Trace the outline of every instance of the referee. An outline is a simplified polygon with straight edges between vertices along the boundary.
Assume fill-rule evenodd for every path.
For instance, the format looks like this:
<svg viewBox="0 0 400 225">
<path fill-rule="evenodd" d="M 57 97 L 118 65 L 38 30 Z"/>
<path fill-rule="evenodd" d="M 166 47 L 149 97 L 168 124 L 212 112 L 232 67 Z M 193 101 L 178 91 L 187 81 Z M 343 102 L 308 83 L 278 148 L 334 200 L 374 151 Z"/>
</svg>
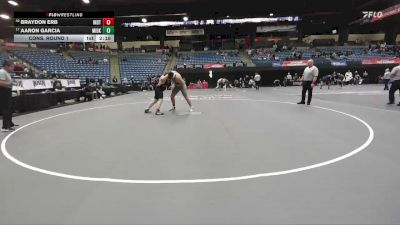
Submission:
<svg viewBox="0 0 400 225">
<path fill-rule="evenodd" d="M 313 87 L 315 86 L 318 76 L 318 72 L 319 74 L 318 67 L 314 66 L 314 61 L 311 59 L 309 59 L 307 65 L 308 65 L 305 69 L 303 73 L 303 75 L 301 79 L 302 81 L 302 100 L 296 104 L 305 104 L 305 99 L 306 93 L 308 90 L 308 98 L 307 105 L 311 105 Z"/>
<path fill-rule="evenodd" d="M 13 71 L 14 64 L 10 61 L 5 60 L 3 64 L 3 68 L 1 69 L 0 70 L 0 110 L 2 114 L 3 118 L 3 125 L 1 131 L 4 132 L 8 132 L 15 129 L 13 129 L 14 124 L 12 122 L 12 111 L 11 107 L 12 93 L 12 81 L 11 77 L 9 73 Z"/>
<path fill-rule="evenodd" d="M 392 84 L 389 91 L 389 102 L 386 104 L 394 104 L 395 102 L 395 98 L 394 93 L 398 90 L 400 90 L 400 65 L 399 65 L 395 67 L 394 67 L 391 72 L 390 77 Z M 400 103 L 397 105 L 400 106 Z"/>
</svg>

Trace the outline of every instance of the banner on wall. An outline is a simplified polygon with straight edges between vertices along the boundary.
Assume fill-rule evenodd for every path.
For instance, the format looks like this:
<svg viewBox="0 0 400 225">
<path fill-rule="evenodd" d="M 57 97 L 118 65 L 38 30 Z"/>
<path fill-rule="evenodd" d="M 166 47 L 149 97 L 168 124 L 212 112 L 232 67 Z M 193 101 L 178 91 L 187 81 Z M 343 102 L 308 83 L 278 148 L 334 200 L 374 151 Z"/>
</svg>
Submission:
<svg viewBox="0 0 400 225">
<path fill-rule="evenodd" d="M 331 65 L 334 66 L 347 66 L 347 62 L 345 61 L 331 61 Z"/>
<path fill-rule="evenodd" d="M 372 58 L 368 59 L 363 59 L 362 62 L 363 65 L 367 65 L 382 64 L 400 64 L 400 58 Z"/>
<path fill-rule="evenodd" d="M 5 45 L 7 47 L 16 47 L 16 44 L 12 42 L 6 42 Z"/>
<path fill-rule="evenodd" d="M 185 29 L 183 30 L 166 30 L 166 36 L 190 36 L 203 35 L 205 34 L 204 29 Z"/>
<path fill-rule="evenodd" d="M 296 25 L 280 25 L 276 26 L 257 26 L 256 32 L 259 33 L 277 32 L 289 32 L 296 31 Z"/>
<path fill-rule="evenodd" d="M 278 62 L 273 62 L 272 65 L 272 67 L 282 67 L 282 64 Z"/>
<path fill-rule="evenodd" d="M 15 82 L 16 83 L 13 87 L 13 91 L 37 90 L 50 89 L 54 88 L 53 87 L 53 80 L 49 79 L 16 79 Z M 59 79 L 59 80 L 64 88 L 78 88 L 82 85 L 80 85 L 80 80 L 78 79 Z"/>
<path fill-rule="evenodd" d="M 203 67 L 204 69 L 217 68 L 223 68 L 226 66 L 223 64 L 204 64 Z"/>
<path fill-rule="evenodd" d="M 5 47 L 13 48 L 18 47 L 26 48 L 29 47 L 29 44 L 23 43 L 7 42 L 4 43 Z"/>
<path fill-rule="evenodd" d="M 80 80 L 78 79 L 58 79 L 60 80 L 63 87 L 68 88 L 75 88 L 80 87 Z"/>
<path fill-rule="evenodd" d="M 278 42 L 284 39 L 281 37 L 268 37 L 267 40 L 271 42 Z"/>
<path fill-rule="evenodd" d="M 111 51 L 108 49 L 99 49 L 97 48 L 93 51 L 98 52 L 104 53 L 108 53 Z"/>
<path fill-rule="evenodd" d="M 307 66 L 308 60 L 294 60 L 292 61 L 284 61 L 282 65 L 284 67 L 302 66 Z"/>
</svg>

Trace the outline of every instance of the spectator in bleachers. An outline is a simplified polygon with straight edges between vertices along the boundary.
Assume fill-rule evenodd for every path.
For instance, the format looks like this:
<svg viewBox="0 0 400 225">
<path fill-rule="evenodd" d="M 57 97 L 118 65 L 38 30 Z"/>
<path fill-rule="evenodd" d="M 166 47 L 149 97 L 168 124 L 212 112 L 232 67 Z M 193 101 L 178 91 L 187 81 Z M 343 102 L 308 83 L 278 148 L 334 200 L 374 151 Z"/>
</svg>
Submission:
<svg viewBox="0 0 400 225">
<path fill-rule="evenodd" d="M 255 83 L 256 87 L 256 90 L 259 90 L 261 78 L 260 74 L 256 72 L 254 78 Z"/>
<path fill-rule="evenodd" d="M 61 81 L 58 80 L 56 75 L 54 73 L 52 76 L 53 89 L 51 89 L 55 92 L 58 91 L 62 91 L 63 89 L 61 82 Z"/>
<path fill-rule="evenodd" d="M 207 81 L 205 80 L 203 80 L 202 85 L 203 90 L 204 89 L 208 89 L 209 85 Z"/>
<path fill-rule="evenodd" d="M 299 52 L 297 59 L 300 60 L 303 58 L 303 53 L 301 52 Z"/>
<path fill-rule="evenodd" d="M 250 77 L 251 76 L 247 75 L 245 77 L 245 86 L 246 88 L 249 87 Z"/>
<path fill-rule="evenodd" d="M 94 80 L 90 80 L 90 82 L 86 84 L 86 85 L 83 91 L 84 91 L 85 98 L 84 101 L 91 101 L 97 97 L 98 97 L 97 92 L 97 88 L 95 83 Z"/>
<path fill-rule="evenodd" d="M 290 72 L 288 72 L 287 76 L 286 76 L 289 81 L 293 80 L 292 79 L 292 76 Z"/>
<path fill-rule="evenodd" d="M 365 83 L 366 84 L 370 83 L 369 82 L 368 72 L 365 70 L 363 74 L 363 85 Z"/>
<path fill-rule="evenodd" d="M 353 79 L 353 75 L 351 71 L 349 69 L 345 74 L 345 78 L 344 82 L 347 84 L 352 84 Z"/>
<path fill-rule="evenodd" d="M 54 73 L 52 76 L 53 89 L 52 90 L 53 92 L 57 92 L 64 91 L 64 87 L 63 89 L 62 84 L 60 80 L 58 80 L 56 75 Z M 65 103 L 64 99 L 62 95 L 58 94 L 57 97 L 57 103 L 64 104 L 65 104 Z"/>
<path fill-rule="evenodd" d="M 333 74 L 329 74 L 327 75 L 326 75 L 321 78 L 320 84 L 320 88 L 321 90 L 323 86 L 326 85 L 328 86 L 328 89 L 330 89 L 330 86 L 332 82 L 333 78 Z"/>
<path fill-rule="evenodd" d="M 103 87 L 104 84 L 103 79 L 98 79 L 98 85 L 99 87 Z"/>
<path fill-rule="evenodd" d="M 382 42 L 380 45 L 380 49 L 381 51 L 385 51 L 386 49 L 386 42 Z"/>
<path fill-rule="evenodd" d="M 140 90 L 142 91 L 147 90 L 147 84 L 146 86 L 147 81 L 146 80 L 142 80 L 140 84 Z"/>
<path fill-rule="evenodd" d="M 277 77 L 273 82 L 273 86 L 277 86 L 281 87 L 281 84 L 279 79 Z"/>
<path fill-rule="evenodd" d="M 240 83 L 238 79 L 235 79 L 234 82 L 234 87 L 239 88 L 240 88 Z"/>
<path fill-rule="evenodd" d="M 291 86 L 292 80 L 293 79 L 291 74 L 290 73 L 289 71 L 288 73 L 284 78 L 283 83 L 284 87 L 289 86 Z"/>
<path fill-rule="evenodd" d="M 356 85 L 360 84 L 361 80 L 361 78 L 358 72 L 359 71 L 355 71 L 353 84 Z"/>
<path fill-rule="evenodd" d="M 197 79 L 196 88 L 201 89 L 202 89 L 202 80 L 201 82 L 200 78 Z"/>
<path fill-rule="evenodd" d="M 297 73 L 296 72 L 293 78 L 294 81 L 297 82 L 299 81 L 299 77 Z"/>
<path fill-rule="evenodd" d="M 345 76 L 343 74 L 339 73 L 335 74 L 334 72 L 334 79 L 337 85 L 340 85 L 342 88 L 345 81 Z"/>
<path fill-rule="evenodd" d="M 239 79 L 239 85 L 242 89 L 244 86 L 244 79 L 245 78 L 241 77 Z"/>
<path fill-rule="evenodd" d="M 217 84 L 216 88 L 220 90 L 224 89 L 225 91 L 229 85 L 230 87 L 229 80 L 223 77 L 217 80 Z"/>
<path fill-rule="evenodd" d="M 104 91 L 102 90 L 102 86 L 96 86 L 96 89 L 97 99 L 103 100 L 105 96 L 106 96 Z"/>
<path fill-rule="evenodd" d="M 256 83 L 254 79 L 254 77 L 251 77 L 249 81 L 249 87 L 252 88 L 256 88 L 257 89 Z"/>
<path fill-rule="evenodd" d="M 126 85 L 129 84 L 128 78 L 126 76 L 124 79 L 123 77 L 122 85 Z"/>
<path fill-rule="evenodd" d="M 283 79 L 282 83 L 284 87 L 287 87 L 288 80 L 287 76 L 284 76 Z"/>
</svg>

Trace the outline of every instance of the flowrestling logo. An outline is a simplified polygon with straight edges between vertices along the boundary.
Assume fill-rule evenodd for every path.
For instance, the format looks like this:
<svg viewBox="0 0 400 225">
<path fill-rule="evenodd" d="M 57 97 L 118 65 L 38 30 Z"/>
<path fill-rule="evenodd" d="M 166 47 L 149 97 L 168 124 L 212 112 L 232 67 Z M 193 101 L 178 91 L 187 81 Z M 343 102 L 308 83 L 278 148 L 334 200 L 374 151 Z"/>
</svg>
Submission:
<svg viewBox="0 0 400 225">
<path fill-rule="evenodd" d="M 19 88 L 24 88 L 24 84 L 23 84 L 22 80 L 17 80 L 15 84 L 16 87 Z"/>
<path fill-rule="evenodd" d="M 75 86 L 76 85 L 76 81 L 74 80 L 67 80 L 67 82 L 68 86 L 72 86 L 70 85 Z"/>
<path fill-rule="evenodd" d="M 45 80 L 33 80 L 32 83 L 33 81 L 33 86 L 36 88 L 38 86 L 46 87 Z"/>
<path fill-rule="evenodd" d="M 362 13 L 364 14 L 363 19 L 379 19 L 383 17 L 383 12 L 381 11 L 363 11 Z"/>
</svg>

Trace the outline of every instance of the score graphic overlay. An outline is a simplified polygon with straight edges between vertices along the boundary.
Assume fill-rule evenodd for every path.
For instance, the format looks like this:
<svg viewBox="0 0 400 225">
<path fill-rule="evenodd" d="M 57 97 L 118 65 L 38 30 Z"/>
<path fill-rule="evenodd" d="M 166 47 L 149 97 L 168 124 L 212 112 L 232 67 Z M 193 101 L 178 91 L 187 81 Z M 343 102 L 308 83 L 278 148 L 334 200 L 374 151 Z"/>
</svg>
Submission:
<svg viewBox="0 0 400 225">
<path fill-rule="evenodd" d="M 115 24 L 114 12 L 14 12 L 14 24 L 15 28 L 14 33 L 14 42 L 114 42 Z"/>
</svg>

